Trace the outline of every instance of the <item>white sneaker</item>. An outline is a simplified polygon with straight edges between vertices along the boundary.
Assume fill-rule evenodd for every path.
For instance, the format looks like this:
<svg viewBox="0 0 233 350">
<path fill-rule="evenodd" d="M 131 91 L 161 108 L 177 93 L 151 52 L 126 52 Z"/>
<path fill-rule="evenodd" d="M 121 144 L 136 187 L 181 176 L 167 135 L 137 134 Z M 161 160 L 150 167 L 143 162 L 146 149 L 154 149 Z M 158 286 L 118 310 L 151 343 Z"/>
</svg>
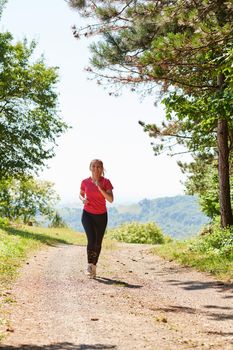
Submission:
<svg viewBox="0 0 233 350">
<path fill-rule="evenodd" d="M 92 264 L 93 263 L 88 263 L 87 270 L 87 274 L 89 278 L 95 278 L 96 276 L 96 265 Z"/>
<path fill-rule="evenodd" d="M 91 278 L 92 278 L 93 272 L 92 273 L 92 268 L 93 264 L 92 263 L 88 263 L 87 270 L 87 275 Z"/>
</svg>

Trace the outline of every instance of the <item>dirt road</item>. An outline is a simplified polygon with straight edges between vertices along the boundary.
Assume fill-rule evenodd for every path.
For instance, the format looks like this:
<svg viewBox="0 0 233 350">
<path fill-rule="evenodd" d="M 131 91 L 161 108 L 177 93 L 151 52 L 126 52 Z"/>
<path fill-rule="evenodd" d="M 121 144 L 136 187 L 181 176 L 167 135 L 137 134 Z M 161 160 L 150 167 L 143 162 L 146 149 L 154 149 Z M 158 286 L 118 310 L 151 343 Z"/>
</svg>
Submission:
<svg viewBox="0 0 233 350">
<path fill-rule="evenodd" d="M 151 254 L 149 246 L 120 244 L 117 250 L 104 250 L 100 258 L 96 280 L 90 280 L 85 275 L 86 256 L 85 247 L 64 245 L 57 247 L 51 247 L 31 258 L 22 270 L 19 278 L 12 291 L 16 299 L 16 304 L 12 305 L 11 326 L 8 330 L 8 335 L 0 347 L 5 350 L 21 349 L 28 350 L 61 350 L 106 349 L 132 350 L 143 349 L 153 350 L 194 349 L 233 349 L 233 286 L 221 284 L 208 276 L 163 260 Z"/>
</svg>

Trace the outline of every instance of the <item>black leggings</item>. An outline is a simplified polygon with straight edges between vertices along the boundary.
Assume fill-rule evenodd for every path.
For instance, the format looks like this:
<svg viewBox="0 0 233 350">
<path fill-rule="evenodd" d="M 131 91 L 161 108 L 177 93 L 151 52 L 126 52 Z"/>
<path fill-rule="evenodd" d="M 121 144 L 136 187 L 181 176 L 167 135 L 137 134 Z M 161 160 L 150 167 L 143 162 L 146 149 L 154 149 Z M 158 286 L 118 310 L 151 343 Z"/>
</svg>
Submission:
<svg viewBox="0 0 233 350">
<path fill-rule="evenodd" d="M 101 249 L 102 243 L 102 242 L 107 224 L 108 219 L 107 212 L 103 214 L 92 214 L 84 210 L 83 209 L 82 218 L 81 220 L 87 237 L 88 244 L 87 242 L 87 255 L 88 263 L 91 263 L 95 265 L 97 264 Z"/>
</svg>

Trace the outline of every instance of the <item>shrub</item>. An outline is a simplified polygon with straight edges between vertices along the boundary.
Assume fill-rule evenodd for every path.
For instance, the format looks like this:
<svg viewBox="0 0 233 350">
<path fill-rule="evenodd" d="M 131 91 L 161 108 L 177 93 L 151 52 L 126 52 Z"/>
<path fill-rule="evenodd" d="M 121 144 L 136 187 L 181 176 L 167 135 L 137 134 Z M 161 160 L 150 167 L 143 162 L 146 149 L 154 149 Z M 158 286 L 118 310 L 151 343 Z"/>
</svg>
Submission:
<svg viewBox="0 0 233 350">
<path fill-rule="evenodd" d="M 204 236 L 197 237 L 190 245 L 190 250 L 199 251 L 208 254 L 219 255 L 224 256 L 227 258 L 233 258 L 233 227 L 225 228 L 223 229 L 216 225 L 214 226 L 213 226 L 209 233 L 204 235 Z"/>
<path fill-rule="evenodd" d="M 64 222 L 62 218 L 58 212 L 56 212 L 49 226 L 51 228 L 67 228 L 67 224 Z"/>
<path fill-rule="evenodd" d="M 0 227 L 6 227 L 10 225 L 10 223 L 9 219 L 4 217 L 5 218 L 0 217 Z"/>
<path fill-rule="evenodd" d="M 143 223 L 132 222 L 130 223 L 125 223 L 116 228 L 109 230 L 108 233 L 110 237 L 122 242 L 130 243 L 153 244 L 160 244 L 165 242 L 165 238 L 163 234 L 161 229 L 153 222 Z"/>
</svg>

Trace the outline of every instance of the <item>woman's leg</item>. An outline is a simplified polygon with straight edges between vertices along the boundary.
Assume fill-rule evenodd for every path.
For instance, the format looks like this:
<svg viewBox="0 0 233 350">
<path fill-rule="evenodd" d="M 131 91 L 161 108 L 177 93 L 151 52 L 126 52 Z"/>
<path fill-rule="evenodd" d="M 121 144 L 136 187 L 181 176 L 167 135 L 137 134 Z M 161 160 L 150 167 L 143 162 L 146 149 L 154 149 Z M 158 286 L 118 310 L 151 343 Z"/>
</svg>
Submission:
<svg viewBox="0 0 233 350">
<path fill-rule="evenodd" d="M 91 214 L 85 211 L 83 211 L 82 218 L 82 224 L 84 228 L 87 238 L 88 243 L 87 246 L 87 253 L 88 263 L 91 263 L 95 265 L 97 264 L 101 249 L 102 245 L 102 242 L 106 228 L 107 224 L 107 213 L 101 214 Z"/>
<path fill-rule="evenodd" d="M 104 235 L 106 229 L 107 223 L 108 218 L 107 213 L 102 214 L 94 215 L 95 236 L 95 244 L 94 248 L 95 256 L 93 260 L 94 261 L 93 264 L 96 265 L 98 261 L 102 246 L 102 243 Z"/>
<path fill-rule="evenodd" d="M 84 210 L 82 214 L 82 219 L 81 219 L 87 238 L 87 259 L 89 264 L 94 263 L 95 259 L 96 261 L 95 244 L 96 238 L 95 225 L 92 214 L 89 213 Z"/>
</svg>

